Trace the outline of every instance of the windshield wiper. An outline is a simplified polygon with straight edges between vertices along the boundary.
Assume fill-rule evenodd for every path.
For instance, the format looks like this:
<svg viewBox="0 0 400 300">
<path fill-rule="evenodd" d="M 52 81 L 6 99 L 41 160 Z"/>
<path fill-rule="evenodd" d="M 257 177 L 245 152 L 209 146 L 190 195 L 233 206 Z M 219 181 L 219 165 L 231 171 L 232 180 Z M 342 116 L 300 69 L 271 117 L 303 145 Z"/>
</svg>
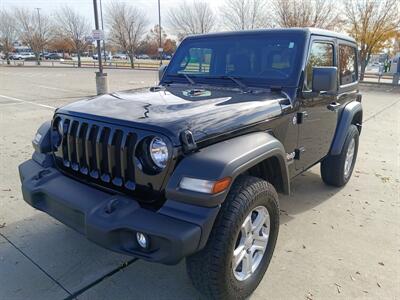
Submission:
<svg viewBox="0 0 400 300">
<path fill-rule="evenodd" d="M 209 76 L 205 78 L 216 79 L 228 79 L 232 81 L 237 84 L 239 88 L 240 88 L 242 92 L 249 92 L 249 87 L 242 82 L 242 81 L 235 77 L 231 76 L 221 75 L 223 76 Z"/>
<path fill-rule="evenodd" d="M 167 74 L 167 76 L 176 77 L 183 77 L 192 85 L 196 84 L 196 82 L 190 77 L 186 74 L 184 73 L 179 73 L 177 74 Z M 164 81 L 167 83 L 171 83 L 173 81 L 169 80 Z"/>
<path fill-rule="evenodd" d="M 248 86 L 243 83 L 243 82 L 236 78 L 231 76 L 224 76 L 224 78 L 227 78 L 231 80 L 237 84 L 243 92 L 248 92 L 249 90 Z"/>
<path fill-rule="evenodd" d="M 190 84 L 194 85 L 196 83 L 190 76 L 185 73 L 180 73 L 176 74 L 173 74 L 169 76 L 185 77 L 185 78 Z"/>
<path fill-rule="evenodd" d="M 194 85 L 195 83 L 195 82 L 191 77 L 184 73 L 180 73 L 190 82 L 190 84 Z"/>
</svg>

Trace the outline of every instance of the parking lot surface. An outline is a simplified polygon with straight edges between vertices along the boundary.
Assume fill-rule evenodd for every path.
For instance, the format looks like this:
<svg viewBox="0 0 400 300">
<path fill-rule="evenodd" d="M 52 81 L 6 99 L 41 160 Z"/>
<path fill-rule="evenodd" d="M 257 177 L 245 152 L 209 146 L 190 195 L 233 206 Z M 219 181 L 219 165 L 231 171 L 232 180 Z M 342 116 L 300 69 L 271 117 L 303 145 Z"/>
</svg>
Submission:
<svg viewBox="0 0 400 300">
<path fill-rule="evenodd" d="M 319 177 L 319 165 L 293 180 L 291 197 L 280 195 L 281 215 L 280 235 L 272 262 L 263 280 L 250 299 L 400 299 L 400 90 L 388 86 L 362 85 L 364 120 L 357 163 L 351 181 L 342 189 L 325 186 Z M 31 139 L 41 123 L 51 118 L 55 108 L 95 93 L 94 69 L 0 67 L 0 288 L 0 299 L 199 299 L 200 295 L 194 290 L 185 272 L 185 262 L 175 266 L 165 266 L 137 260 L 102 249 L 57 221 L 25 204 L 20 191 L 18 165 L 32 155 Z M 110 91 L 153 85 L 157 79 L 157 71 L 108 70 Z"/>
</svg>

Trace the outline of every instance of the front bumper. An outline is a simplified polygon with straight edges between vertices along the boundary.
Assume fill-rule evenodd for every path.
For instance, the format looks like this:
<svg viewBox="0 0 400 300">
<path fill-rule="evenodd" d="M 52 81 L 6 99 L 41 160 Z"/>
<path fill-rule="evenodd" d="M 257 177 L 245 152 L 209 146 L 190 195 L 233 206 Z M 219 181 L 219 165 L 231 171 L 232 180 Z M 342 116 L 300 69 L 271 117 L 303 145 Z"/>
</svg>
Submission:
<svg viewBox="0 0 400 300">
<path fill-rule="evenodd" d="M 95 243 L 114 251 L 151 261 L 169 264 L 176 264 L 183 258 L 194 253 L 204 247 L 220 207 L 208 208 L 180 203 L 175 201 L 167 200 L 162 208 L 156 212 L 141 207 L 137 201 L 127 196 L 108 193 L 65 176 L 52 166 L 45 167 L 33 160 L 28 160 L 19 166 L 19 170 L 22 184 L 22 191 L 24 200 L 33 207 L 46 213 L 79 232 Z M 150 246 L 146 249 L 142 249 L 136 241 L 136 232 L 142 232 L 150 238 Z"/>
</svg>

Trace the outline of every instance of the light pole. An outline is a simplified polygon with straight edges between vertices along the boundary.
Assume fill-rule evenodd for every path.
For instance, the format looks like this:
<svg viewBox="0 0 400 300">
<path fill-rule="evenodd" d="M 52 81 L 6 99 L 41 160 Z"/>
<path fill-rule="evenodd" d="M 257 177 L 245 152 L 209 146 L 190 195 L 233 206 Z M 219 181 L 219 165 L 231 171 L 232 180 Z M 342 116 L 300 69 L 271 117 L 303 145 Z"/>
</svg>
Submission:
<svg viewBox="0 0 400 300">
<path fill-rule="evenodd" d="M 101 45 L 100 38 L 97 38 L 96 42 L 97 44 L 97 50 L 98 58 L 99 70 L 96 74 L 96 84 L 97 94 L 104 94 L 108 93 L 108 87 L 107 74 L 103 72 L 103 68 L 101 54 Z M 95 21 L 95 27 L 96 31 L 99 31 L 98 8 L 97 10 L 97 0 L 93 0 L 94 15 Z"/>
<path fill-rule="evenodd" d="M 160 4 L 160 0 L 158 0 L 158 7 L 159 23 L 159 50 L 158 48 L 159 52 L 160 62 L 160 66 L 162 66 L 162 40 L 161 23 L 161 15 Z"/>
<path fill-rule="evenodd" d="M 102 0 L 100 0 L 100 11 L 101 23 L 101 27 L 104 35 L 104 24 L 103 19 L 102 4 Z M 105 39 L 103 36 L 103 51 L 105 63 L 107 60 L 106 50 L 105 43 Z"/>
<path fill-rule="evenodd" d="M 43 56 L 43 44 L 42 31 L 41 24 L 40 9 L 42 8 L 34 8 L 37 10 L 38 18 L 39 31 L 40 47 L 41 48 L 39 53 L 39 57 L 37 61 L 37 64 L 40 65 L 40 52 L 41 52 Z"/>
</svg>

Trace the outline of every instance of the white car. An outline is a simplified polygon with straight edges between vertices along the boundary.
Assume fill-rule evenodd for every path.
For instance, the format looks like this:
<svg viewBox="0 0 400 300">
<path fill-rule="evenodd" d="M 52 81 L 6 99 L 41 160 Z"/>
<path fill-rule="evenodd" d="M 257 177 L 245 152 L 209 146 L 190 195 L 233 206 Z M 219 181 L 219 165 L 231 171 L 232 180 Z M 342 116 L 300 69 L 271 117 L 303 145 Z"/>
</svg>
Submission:
<svg viewBox="0 0 400 300">
<path fill-rule="evenodd" d="M 21 53 L 16 53 L 10 56 L 11 59 L 16 60 L 21 60 L 34 59 L 35 57 L 36 56 L 32 53 L 28 52 L 23 52 Z"/>
</svg>

